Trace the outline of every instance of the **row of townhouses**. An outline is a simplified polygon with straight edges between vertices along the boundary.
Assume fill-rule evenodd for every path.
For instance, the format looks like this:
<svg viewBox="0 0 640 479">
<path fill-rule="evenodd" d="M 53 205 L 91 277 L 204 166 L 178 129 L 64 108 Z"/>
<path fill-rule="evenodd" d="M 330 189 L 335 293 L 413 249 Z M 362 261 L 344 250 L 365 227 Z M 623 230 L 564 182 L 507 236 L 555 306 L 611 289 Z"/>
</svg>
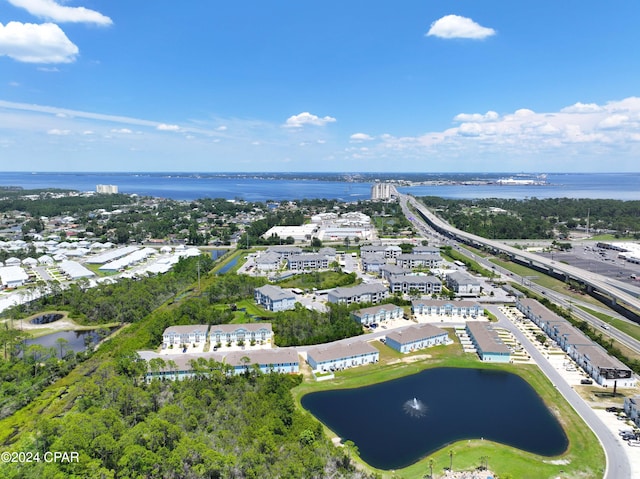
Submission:
<svg viewBox="0 0 640 479">
<path fill-rule="evenodd" d="M 213 344 L 229 345 L 236 345 L 256 342 L 254 343 L 266 344 L 271 342 L 273 334 L 271 323 L 248 323 L 246 324 L 235 324 L 205 325 L 179 325 L 166 328 L 163 334 L 163 348 L 192 344 L 200 344 L 209 341 Z"/>
<path fill-rule="evenodd" d="M 538 326 L 589 375 L 599 384 L 604 386 L 635 387 L 636 383 L 632 370 L 616 358 L 612 357 L 601 347 L 595 343 L 565 319 L 552 312 L 535 300 L 527 298 L 520 298 L 516 303 L 517 309 Z"/>
</svg>

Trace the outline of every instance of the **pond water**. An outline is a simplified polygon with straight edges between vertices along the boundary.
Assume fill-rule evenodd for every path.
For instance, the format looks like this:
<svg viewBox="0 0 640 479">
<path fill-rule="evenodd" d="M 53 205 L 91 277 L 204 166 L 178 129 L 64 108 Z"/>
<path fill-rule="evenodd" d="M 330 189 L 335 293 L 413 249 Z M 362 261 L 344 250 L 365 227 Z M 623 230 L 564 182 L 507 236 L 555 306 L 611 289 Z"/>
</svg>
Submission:
<svg viewBox="0 0 640 479">
<path fill-rule="evenodd" d="M 30 324 L 48 324 L 59 320 L 63 318 L 63 314 L 57 313 L 48 313 L 39 316 L 30 320 Z"/>
<path fill-rule="evenodd" d="M 238 257 L 235 257 L 227 263 L 220 269 L 217 272 L 217 274 L 223 274 L 227 272 L 236 265 L 238 261 Z"/>
<path fill-rule="evenodd" d="M 490 440 L 543 456 L 555 456 L 567 450 L 568 439 L 561 426 L 532 387 L 517 375 L 501 371 L 455 368 L 436 368 L 392 381 L 355 389 L 326 391 L 308 394 L 302 398 L 302 405 L 345 441 L 352 440 L 358 448 L 360 457 L 371 466 L 386 470 L 403 468 L 455 441 L 471 439 Z"/>
<path fill-rule="evenodd" d="M 84 330 L 80 331 L 61 331 L 42 336 L 37 338 L 29 339 L 25 340 L 25 347 L 35 344 L 41 345 L 46 348 L 54 348 L 59 356 L 60 346 L 57 342 L 58 338 L 63 338 L 68 341 L 64 346 L 65 351 L 81 352 L 87 349 L 87 345 L 95 346 L 104 336 L 100 336 L 97 330 Z M 112 333 L 114 329 L 109 329 L 108 334 Z"/>
</svg>

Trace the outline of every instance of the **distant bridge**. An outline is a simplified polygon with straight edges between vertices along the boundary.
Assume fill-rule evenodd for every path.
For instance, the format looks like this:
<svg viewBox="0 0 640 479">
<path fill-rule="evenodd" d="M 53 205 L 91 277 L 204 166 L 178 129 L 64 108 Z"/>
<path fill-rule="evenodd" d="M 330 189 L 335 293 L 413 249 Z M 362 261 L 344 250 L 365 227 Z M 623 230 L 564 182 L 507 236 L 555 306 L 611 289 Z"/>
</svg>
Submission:
<svg viewBox="0 0 640 479">
<path fill-rule="evenodd" d="M 495 253 L 505 254 L 512 260 L 546 272 L 551 276 L 563 278 L 565 281 L 572 280 L 584 285 L 589 293 L 596 292 L 607 298 L 611 305 L 621 307 L 628 311 L 637 318 L 640 311 L 640 289 L 617 280 L 566 264 L 557 262 L 538 255 L 509 246 L 503 243 L 471 234 L 456 228 L 435 215 L 413 197 L 409 195 L 401 194 L 396 189 L 393 194 L 402 200 L 410 203 L 425 221 L 435 230 L 441 234 L 474 247 L 483 248 L 488 248 Z"/>
</svg>

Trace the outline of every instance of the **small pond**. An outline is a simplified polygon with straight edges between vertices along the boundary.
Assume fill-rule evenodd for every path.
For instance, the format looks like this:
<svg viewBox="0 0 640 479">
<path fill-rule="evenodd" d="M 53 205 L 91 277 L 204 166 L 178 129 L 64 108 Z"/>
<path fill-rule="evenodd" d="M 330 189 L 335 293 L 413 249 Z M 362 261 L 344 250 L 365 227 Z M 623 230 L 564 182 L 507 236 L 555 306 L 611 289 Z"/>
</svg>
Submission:
<svg viewBox="0 0 640 479">
<path fill-rule="evenodd" d="M 65 315 L 58 313 L 48 313 L 36 317 L 30 320 L 30 324 L 48 324 L 62 319 Z"/>
<path fill-rule="evenodd" d="M 356 389 L 326 391 L 308 394 L 302 398 L 302 405 L 345 441 L 352 440 L 358 448 L 361 459 L 374 467 L 387 470 L 404 468 L 455 441 L 474 439 L 490 440 L 543 456 L 554 456 L 563 453 L 568 448 L 568 439 L 561 426 L 532 387 L 517 375 L 501 371 L 457 368 L 436 368 L 399 379 Z"/>
<path fill-rule="evenodd" d="M 54 348 L 59 356 L 60 344 L 56 341 L 60 338 L 63 338 L 68 342 L 64 344 L 64 351 L 82 352 L 86 350 L 88 346 L 94 347 L 99 341 L 113 332 L 116 328 L 111 328 L 106 335 L 100 335 L 97 330 L 65 331 L 61 331 L 49 334 L 40 337 L 25 340 L 25 347 L 35 344 L 41 345 L 46 348 Z"/>
</svg>

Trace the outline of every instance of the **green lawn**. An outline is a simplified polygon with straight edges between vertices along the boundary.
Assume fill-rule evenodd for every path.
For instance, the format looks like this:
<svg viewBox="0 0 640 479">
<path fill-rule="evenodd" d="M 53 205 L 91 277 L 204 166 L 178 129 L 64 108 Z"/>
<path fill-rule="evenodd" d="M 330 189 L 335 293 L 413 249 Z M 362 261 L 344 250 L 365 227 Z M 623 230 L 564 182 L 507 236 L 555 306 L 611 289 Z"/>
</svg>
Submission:
<svg viewBox="0 0 640 479">
<path fill-rule="evenodd" d="M 453 452 L 453 471 L 472 470 L 479 466 L 481 457 L 487 456 L 489 468 L 501 478 L 524 479 L 543 479 L 559 477 L 586 478 L 602 478 L 605 466 L 605 456 L 596 437 L 538 368 L 533 365 L 500 365 L 481 363 L 474 354 L 464 353 L 457 342 L 453 345 L 431 348 L 408 355 L 399 355 L 377 341 L 372 344 L 381 351 L 381 359 L 379 363 L 336 373 L 336 379 L 320 382 L 305 382 L 292 391 L 299 407 L 301 397 L 308 393 L 323 390 L 360 387 L 394 379 L 434 367 L 467 367 L 505 370 L 520 375 L 537 391 L 564 427 L 570 442 L 568 450 L 560 456 L 551 458 L 540 456 L 484 440 L 461 441 L 447 446 L 405 469 L 394 471 L 375 470 L 356 458 L 365 469 L 378 473 L 382 479 L 400 478 L 407 479 L 422 479 L 429 471 L 429 459 L 434 461 L 433 469 L 438 478 L 444 475 L 443 468 L 449 466 L 450 452 Z M 431 355 L 428 359 L 410 360 L 424 354 Z M 325 429 L 330 436 L 335 436 L 330 429 Z M 450 337 L 455 337 L 450 331 Z M 382 427 L 380 433 L 384 434 Z"/>
<path fill-rule="evenodd" d="M 333 271 L 325 271 L 321 272 L 315 272 L 297 275 L 277 283 L 281 288 L 292 288 L 309 289 L 314 288 L 321 289 L 328 289 L 340 286 L 344 286 L 357 284 L 357 282 L 353 282 L 345 283 L 345 279 L 349 276 L 345 273 Z"/>
</svg>

